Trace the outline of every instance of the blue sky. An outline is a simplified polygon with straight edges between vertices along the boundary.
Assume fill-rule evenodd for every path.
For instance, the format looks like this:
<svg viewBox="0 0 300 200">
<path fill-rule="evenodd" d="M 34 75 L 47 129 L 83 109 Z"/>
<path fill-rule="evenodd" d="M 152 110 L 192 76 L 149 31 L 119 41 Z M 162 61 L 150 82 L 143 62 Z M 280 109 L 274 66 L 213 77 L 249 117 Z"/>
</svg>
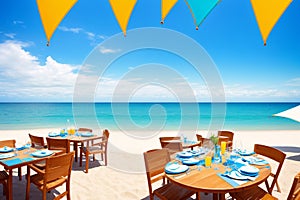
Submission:
<svg viewBox="0 0 300 200">
<path fill-rule="evenodd" d="M 293 1 L 276 25 L 268 38 L 267 46 L 263 46 L 263 42 L 252 9 L 250 1 L 222 0 L 196 31 L 192 16 L 184 1 L 179 0 L 166 19 L 164 25 L 160 25 L 160 0 L 138 0 L 128 25 L 128 36 L 135 28 L 154 27 L 174 30 L 186 35 L 200 44 L 211 57 L 220 73 L 224 86 L 226 101 L 244 101 L 248 102 L 275 101 L 286 101 L 299 102 L 300 96 L 300 28 L 299 24 L 300 14 L 300 1 Z M 61 23 L 52 37 L 50 47 L 46 47 L 46 38 L 35 1 L 9 0 L 11 1 L 1 1 L 0 24 L 0 101 L 72 101 L 74 86 L 80 67 L 95 47 L 115 35 L 122 33 L 107 0 L 78 1 Z M 152 58 L 156 56 L 155 62 L 168 65 L 184 77 L 191 85 L 199 101 L 209 101 L 210 97 L 205 88 L 205 84 L 190 66 L 182 61 L 177 60 L 171 55 L 154 51 L 145 51 L 122 58 L 123 64 L 112 66 L 102 78 L 106 81 L 106 91 L 95 95 L 96 101 L 110 101 L 116 84 L 120 83 L 122 76 L 130 71 L 135 63 L 148 65 Z M 170 94 L 158 85 L 148 85 L 133 94 L 134 99 L 141 101 L 174 101 L 174 95 Z M 104 49 L 106 53 L 113 53 L 117 50 L 124 48 L 121 46 L 116 49 Z M 140 74 L 140 85 L 147 74 Z"/>
</svg>

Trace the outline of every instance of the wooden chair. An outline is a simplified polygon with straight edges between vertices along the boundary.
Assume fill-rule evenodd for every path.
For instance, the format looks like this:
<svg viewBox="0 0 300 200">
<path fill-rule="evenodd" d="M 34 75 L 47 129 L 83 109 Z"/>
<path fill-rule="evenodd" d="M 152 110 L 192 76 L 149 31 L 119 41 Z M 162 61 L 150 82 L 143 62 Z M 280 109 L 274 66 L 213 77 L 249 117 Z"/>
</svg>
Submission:
<svg viewBox="0 0 300 200">
<path fill-rule="evenodd" d="M 229 138 L 227 142 L 227 147 L 232 147 L 233 143 L 234 133 L 230 131 L 220 130 L 222 131 L 218 131 L 218 136 L 225 136 Z"/>
<path fill-rule="evenodd" d="M 8 200 L 8 186 L 7 188 L 8 174 L 7 175 L 6 171 L 0 171 L 0 182 L 3 186 L 3 195 L 6 195 L 6 199 Z"/>
<path fill-rule="evenodd" d="M 293 183 L 290 190 L 289 194 L 287 198 L 287 200 L 300 200 L 300 171 L 294 178 Z"/>
<path fill-rule="evenodd" d="M 287 200 L 300 200 L 300 171 L 294 178 L 290 191 L 288 195 Z M 263 190 L 259 190 L 259 194 L 256 194 L 256 199 L 267 200 L 277 200 L 279 199 L 275 197 Z"/>
<path fill-rule="evenodd" d="M 279 150 L 272 147 L 267 146 L 258 144 L 255 144 L 254 149 L 257 155 L 258 154 L 269 158 L 278 163 L 278 166 L 276 171 L 275 174 L 271 173 L 271 177 L 273 177 L 273 180 L 270 185 L 267 179 L 265 182 L 267 190 L 267 191 L 271 196 L 275 183 L 278 186 L 277 180 L 281 170 L 284 161 L 286 156 L 286 154 Z M 252 188 L 251 189 L 236 193 L 230 193 L 230 194 L 233 198 L 238 200 L 253 199 L 260 199 L 262 195 L 266 193 L 263 189 L 258 186 Z"/>
<path fill-rule="evenodd" d="M 2 148 L 6 146 L 7 147 L 15 148 L 16 140 L 12 139 L 13 140 L 4 140 L 0 141 L 0 148 Z M 18 172 L 19 180 L 22 180 L 22 171 L 20 166 L 18 169 Z"/>
<path fill-rule="evenodd" d="M 92 133 L 94 131 L 92 129 L 88 128 L 80 127 L 82 128 L 78 128 L 77 132 L 80 133 L 88 132 Z M 84 144 L 81 142 L 74 142 L 74 148 L 75 152 L 78 152 L 78 146 L 79 148 Z M 75 162 L 76 161 L 77 162 L 77 154 L 75 158 L 76 158 Z"/>
<path fill-rule="evenodd" d="M 103 132 L 103 136 L 100 136 L 86 141 L 82 147 L 80 147 L 80 167 L 82 166 L 82 162 L 83 156 L 84 155 L 86 159 L 85 170 L 86 173 L 88 173 L 89 163 L 89 156 L 92 155 L 93 155 L 93 162 L 95 159 L 95 154 L 99 154 L 101 155 L 101 159 L 105 161 L 104 162 L 105 165 L 107 165 L 107 150 L 109 134 L 110 134 L 108 130 L 105 129 Z M 103 158 L 104 155 L 104 159 Z"/>
<path fill-rule="evenodd" d="M 63 139 L 51 138 L 47 137 L 46 139 L 47 141 L 47 145 L 49 150 L 60 150 L 61 152 L 56 153 L 56 155 L 58 154 L 69 153 L 70 151 L 70 141 L 67 139 Z"/>
<path fill-rule="evenodd" d="M 183 151 L 182 143 L 179 141 L 173 141 L 169 140 L 171 141 L 161 141 L 161 147 L 164 148 L 168 149 L 168 150 L 170 154 L 171 155 L 175 154 L 175 153 Z"/>
<path fill-rule="evenodd" d="M 155 196 L 161 199 L 179 200 L 186 199 L 195 194 L 195 192 L 186 189 L 170 182 L 171 183 L 164 184 L 165 182 L 164 181 L 162 186 L 154 190 L 153 191 L 152 184 L 165 178 L 164 168 L 167 163 L 170 162 L 170 155 L 168 150 L 164 148 L 162 149 L 158 149 L 150 150 L 146 152 L 143 153 L 144 157 L 146 172 L 148 185 L 149 193 L 150 200 L 153 200 Z M 199 198 L 198 193 L 197 196 Z"/>
<path fill-rule="evenodd" d="M 33 168 L 29 166 L 27 168 L 27 179 L 26 196 L 26 200 L 29 200 L 30 186 L 31 183 L 35 184 L 40 191 L 42 191 L 42 200 L 46 200 L 46 196 L 47 192 L 52 190 L 55 188 L 64 184 L 66 185 L 66 191 L 56 197 L 55 199 L 60 199 L 65 196 L 67 196 L 67 199 L 70 200 L 70 180 L 73 162 L 74 152 L 63 154 L 55 156 L 50 157 L 46 159 L 46 165 L 45 170 L 40 170 L 37 168 L 34 169 L 34 171 L 38 171 L 38 173 L 30 176 L 30 170 Z"/>
<path fill-rule="evenodd" d="M 177 140 L 175 141 L 179 141 L 182 139 L 178 136 L 173 136 L 175 137 L 161 137 L 159 138 L 160 142 L 168 141 Z"/>
<path fill-rule="evenodd" d="M 40 136 L 35 136 L 29 133 L 29 135 L 28 133 L 31 142 L 31 146 L 35 148 L 46 148 L 47 146 L 44 141 L 44 138 Z"/>
</svg>

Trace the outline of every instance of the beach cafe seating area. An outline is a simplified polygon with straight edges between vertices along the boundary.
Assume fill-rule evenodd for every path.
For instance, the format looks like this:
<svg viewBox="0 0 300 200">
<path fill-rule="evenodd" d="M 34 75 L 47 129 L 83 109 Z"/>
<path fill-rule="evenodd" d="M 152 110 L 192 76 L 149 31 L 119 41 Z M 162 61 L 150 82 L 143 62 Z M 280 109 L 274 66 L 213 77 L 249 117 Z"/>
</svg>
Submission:
<svg viewBox="0 0 300 200">
<path fill-rule="evenodd" d="M 150 149 L 143 153 L 146 176 L 150 200 L 159 199 L 195 199 L 200 200 L 202 196 L 210 195 L 214 200 L 237 199 L 235 200 L 256 199 L 273 200 L 278 199 L 272 195 L 274 190 L 281 191 L 278 179 L 287 155 L 280 150 L 264 144 L 255 144 L 252 149 L 244 149 L 235 145 L 234 132 L 221 130 L 209 138 L 204 137 L 199 134 L 195 134 L 196 140 L 189 140 L 185 137 L 159 137 L 160 148 Z M 53 194 L 53 198 L 58 199 L 63 197 L 69 200 L 73 191 L 71 183 L 72 169 L 76 163 L 84 173 L 88 173 L 90 160 L 95 160 L 95 155 L 99 153 L 103 166 L 107 165 L 107 148 L 110 132 L 104 129 L 101 137 L 93 133 L 92 129 L 81 128 L 71 133 L 49 133 L 47 137 L 28 134 L 30 141 L 23 146 L 18 147 L 14 139 L 0 141 L 0 165 L 4 166 L 0 174 L 0 183 L 3 189 L 1 198 L 13 199 L 13 185 L 17 180 L 13 178 L 13 171 L 18 172 L 19 180 L 23 177 L 21 169 L 26 169 L 26 188 L 24 198 L 29 200 L 31 188 L 37 188 L 41 193 L 43 199 L 58 186 L 65 186 L 65 191 Z M 286 200 L 300 200 L 300 171 L 295 176 Z M 82 165 L 85 158 L 85 166 Z"/>
<path fill-rule="evenodd" d="M 0 165 L 4 167 L 0 174 L 0 182 L 3 186 L 3 197 L 0 198 L 13 199 L 13 171 L 18 169 L 19 181 L 22 177 L 21 167 L 27 167 L 26 180 L 26 194 L 24 194 L 24 199 L 29 199 L 31 185 L 35 185 L 42 193 L 42 198 L 46 200 L 46 195 L 57 187 L 65 184 L 65 191 L 55 197 L 55 199 L 59 199 L 65 196 L 68 200 L 71 199 L 70 188 L 70 180 L 72 171 L 73 161 L 77 162 L 78 156 L 78 147 L 80 150 L 80 168 L 85 157 L 85 172 L 88 173 L 89 161 L 92 158 L 95 162 L 95 155 L 100 154 L 105 166 L 107 163 L 107 146 L 109 135 L 109 131 L 105 129 L 101 137 L 93 133 L 92 129 L 84 128 L 79 128 L 78 131 L 72 130 L 68 132 L 61 131 L 60 133 L 54 133 L 50 132 L 46 138 L 39 136 L 28 134 L 28 143 L 19 147 L 16 146 L 16 140 L 4 140 L 0 141 Z M 74 149 L 70 149 L 72 145 Z"/>
<path fill-rule="evenodd" d="M 285 153 L 273 147 L 261 144 L 255 144 L 253 150 L 249 149 L 239 149 L 234 147 L 234 133 L 230 131 L 218 131 L 217 135 L 210 138 L 204 138 L 201 134 L 196 134 L 197 141 L 189 141 L 185 138 L 181 138 L 177 136 L 171 137 L 159 137 L 161 149 L 150 149 L 143 153 L 150 200 L 155 199 L 154 197 L 161 199 L 201 199 L 201 194 L 205 195 L 212 194 L 212 199 L 217 200 L 233 199 L 240 200 L 256 200 L 260 199 L 267 200 L 273 200 L 278 199 L 271 194 L 275 189 L 281 193 L 279 180 L 278 179 L 286 157 Z M 287 200 L 300 200 L 300 172 L 295 175 Z M 163 184 L 159 187 L 153 187 L 153 183 L 160 181 Z"/>
</svg>

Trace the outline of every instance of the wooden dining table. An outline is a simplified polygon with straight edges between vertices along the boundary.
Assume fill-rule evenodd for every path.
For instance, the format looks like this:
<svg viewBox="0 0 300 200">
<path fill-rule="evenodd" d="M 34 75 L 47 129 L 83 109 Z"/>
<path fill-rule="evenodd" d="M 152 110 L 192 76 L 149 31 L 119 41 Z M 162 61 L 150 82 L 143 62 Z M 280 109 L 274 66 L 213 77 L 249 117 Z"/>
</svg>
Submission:
<svg viewBox="0 0 300 200">
<path fill-rule="evenodd" d="M 175 184 L 179 185 L 185 188 L 198 192 L 213 193 L 213 199 L 215 200 L 219 199 L 220 200 L 225 200 L 225 194 L 231 192 L 238 192 L 246 189 L 260 184 L 266 180 L 270 176 L 271 172 L 271 168 L 270 168 L 269 164 L 261 166 L 253 165 L 259 169 L 259 174 L 256 179 L 234 187 L 222 178 L 219 176 L 226 171 L 226 167 L 221 163 L 219 164 L 212 164 L 212 167 L 208 168 L 201 166 L 190 166 L 190 169 L 186 172 L 179 174 L 166 174 L 167 179 Z"/>
<path fill-rule="evenodd" d="M 4 167 L 8 172 L 8 184 L 7 182 L 8 188 L 8 198 L 10 200 L 14 199 L 13 198 L 13 169 L 15 169 L 21 167 L 26 166 L 33 163 L 39 162 L 46 159 L 46 158 L 50 156 L 42 157 L 35 157 L 30 154 L 38 150 L 43 150 L 30 147 L 18 151 L 18 150 L 14 152 L 8 152 L 4 154 L 12 153 L 15 154 L 14 156 L 9 158 L 3 159 L 0 160 L 0 165 L 4 166 Z M 53 149 L 53 153 L 60 152 L 58 151 L 54 151 Z"/>
<path fill-rule="evenodd" d="M 73 143 L 73 149 L 75 152 L 75 162 L 79 161 L 78 160 L 78 145 L 84 143 L 85 141 L 93 139 L 99 137 L 98 135 L 94 134 L 93 134 L 90 136 L 83 136 L 80 134 L 75 134 L 71 135 L 70 134 L 63 136 L 58 136 L 53 138 L 62 139 L 66 139 L 70 140 L 70 143 Z"/>
</svg>

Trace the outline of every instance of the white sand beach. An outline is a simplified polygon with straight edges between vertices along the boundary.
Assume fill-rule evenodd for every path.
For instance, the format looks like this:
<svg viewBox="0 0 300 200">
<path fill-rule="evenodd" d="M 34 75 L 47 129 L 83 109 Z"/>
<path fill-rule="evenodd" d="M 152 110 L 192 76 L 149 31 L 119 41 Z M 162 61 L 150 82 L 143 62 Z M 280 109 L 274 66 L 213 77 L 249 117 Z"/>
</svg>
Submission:
<svg viewBox="0 0 300 200">
<path fill-rule="evenodd" d="M 111 131 L 108 150 L 108 166 L 100 166 L 104 163 L 96 161 L 91 163 L 88 174 L 84 173 L 83 167 L 79 167 L 79 162 L 74 162 L 71 180 L 71 196 L 72 200 L 126 199 L 130 200 L 141 199 L 148 199 L 148 189 L 142 154 L 144 151 L 156 148 L 160 148 L 158 137 L 165 135 L 176 135 L 176 133 L 171 131 L 154 136 L 152 139 L 146 138 L 136 138 L 130 137 L 120 132 Z M 234 140 L 238 141 L 240 145 L 248 149 L 253 149 L 255 143 L 268 145 L 276 147 L 284 151 L 287 155 L 283 168 L 279 177 L 279 182 L 282 192 L 278 193 L 275 188 L 273 195 L 281 199 L 286 199 L 288 193 L 294 176 L 300 169 L 300 130 L 289 130 L 267 131 L 235 131 Z M 14 130 L 0 131 L 1 140 L 8 139 L 16 139 L 18 145 L 24 144 L 29 133 L 36 135 L 47 136 L 49 131 L 59 131 L 56 129 L 37 129 L 33 130 Z M 19 181 L 16 174 L 14 174 L 13 186 L 14 198 L 17 200 L 25 198 L 26 183 L 25 176 L 23 176 L 23 180 Z M 31 185 L 31 199 L 41 199 L 41 192 L 36 189 L 34 185 Z M 50 200 L 57 191 L 53 191 L 48 194 Z M 210 195 L 203 195 L 203 199 L 211 199 Z M 206 131 L 198 131 L 204 136 L 206 135 Z M 23 175 L 27 172 L 25 167 L 22 169 Z M 0 191 L 0 199 L 4 198 Z M 59 188 L 58 191 L 63 191 L 64 188 Z M 101 131 L 94 131 L 95 132 L 101 134 Z M 190 138 L 194 134 L 189 134 Z"/>
</svg>

